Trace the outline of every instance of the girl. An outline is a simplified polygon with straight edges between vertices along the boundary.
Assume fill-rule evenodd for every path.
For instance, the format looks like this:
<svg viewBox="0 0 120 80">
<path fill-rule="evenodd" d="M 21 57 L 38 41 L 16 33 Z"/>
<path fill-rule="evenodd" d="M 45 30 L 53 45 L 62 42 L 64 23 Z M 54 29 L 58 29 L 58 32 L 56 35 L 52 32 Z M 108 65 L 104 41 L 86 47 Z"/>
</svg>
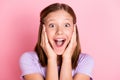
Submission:
<svg viewBox="0 0 120 80">
<path fill-rule="evenodd" d="M 93 66 L 93 59 L 87 54 L 81 53 L 81 50 L 80 45 L 78 32 L 76 22 L 76 16 L 72 8 L 66 4 L 54 3 L 43 9 L 40 15 L 40 23 L 38 40 L 35 49 L 35 51 L 27 52 L 22 55 L 20 59 L 20 66 L 22 73 L 22 75 L 21 75 L 24 80 L 89 80 L 91 79 L 92 80 L 91 74 Z"/>
</svg>

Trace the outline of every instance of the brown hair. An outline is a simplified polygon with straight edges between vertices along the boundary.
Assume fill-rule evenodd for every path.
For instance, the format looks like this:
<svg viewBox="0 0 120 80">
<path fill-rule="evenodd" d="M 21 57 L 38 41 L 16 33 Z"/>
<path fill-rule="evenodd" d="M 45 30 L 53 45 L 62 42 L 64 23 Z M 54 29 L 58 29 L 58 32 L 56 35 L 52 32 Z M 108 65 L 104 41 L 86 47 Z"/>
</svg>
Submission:
<svg viewBox="0 0 120 80">
<path fill-rule="evenodd" d="M 50 13 L 58 10 L 64 10 L 70 14 L 73 18 L 73 23 L 76 24 L 76 16 L 73 10 L 70 6 L 69 6 L 65 4 L 55 3 L 53 4 L 52 4 L 47 7 L 41 11 L 40 18 L 40 24 L 39 29 L 38 40 L 35 47 L 35 50 L 37 54 L 41 65 L 43 66 L 47 66 L 47 57 L 45 53 L 40 44 L 41 42 L 41 35 L 43 27 L 45 17 Z M 72 56 L 72 67 L 73 69 L 76 68 L 79 56 L 81 52 L 80 44 L 79 39 L 78 29 L 76 27 L 76 32 L 77 36 L 76 34 L 77 45 Z M 62 62 L 62 59 L 59 61 Z"/>
</svg>

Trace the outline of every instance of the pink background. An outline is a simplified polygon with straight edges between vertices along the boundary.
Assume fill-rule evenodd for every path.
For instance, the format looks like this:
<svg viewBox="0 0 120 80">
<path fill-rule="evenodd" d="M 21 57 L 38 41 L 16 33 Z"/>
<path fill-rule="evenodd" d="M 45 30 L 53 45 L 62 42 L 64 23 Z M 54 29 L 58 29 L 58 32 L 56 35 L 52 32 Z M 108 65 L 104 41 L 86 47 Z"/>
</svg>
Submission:
<svg viewBox="0 0 120 80">
<path fill-rule="evenodd" d="M 82 52 L 84 52 L 90 54 L 94 59 L 95 63 L 93 73 L 93 79 L 96 80 L 120 80 L 120 0 L 77 0 L 79 1 L 71 0 L 72 1 L 66 0 L 59 0 L 59 2 L 64 2 L 68 4 L 73 8 L 77 15 L 77 23 L 79 28 L 80 38 L 82 48 Z M 42 9 L 49 4 L 53 3 L 51 2 L 55 2 L 58 0 L 0 0 L 0 80 L 20 80 L 19 76 L 20 76 L 19 62 L 19 58 L 22 54 L 23 52 L 33 50 L 34 47 L 37 40 L 38 29 L 39 25 L 39 14 L 41 10 Z"/>
</svg>

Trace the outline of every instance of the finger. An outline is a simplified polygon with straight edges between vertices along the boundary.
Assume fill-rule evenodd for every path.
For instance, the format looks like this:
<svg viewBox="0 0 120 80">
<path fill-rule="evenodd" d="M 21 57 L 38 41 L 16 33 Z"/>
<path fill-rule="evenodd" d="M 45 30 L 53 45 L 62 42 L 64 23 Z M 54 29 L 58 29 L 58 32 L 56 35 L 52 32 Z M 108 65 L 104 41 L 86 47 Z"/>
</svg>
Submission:
<svg viewBox="0 0 120 80">
<path fill-rule="evenodd" d="M 76 39 L 76 25 L 74 25 L 74 28 L 71 40 L 73 43 Z"/>
<path fill-rule="evenodd" d="M 48 38 L 46 32 L 44 32 L 44 34 L 46 45 L 48 42 Z"/>
<path fill-rule="evenodd" d="M 44 29 L 44 40 L 47 45 L 48 43 L 48 39 L 46 31 L 45 25 L 43 25 Z"/>
<path fill-rule="evenodd" d="M 44 25 L 43 27 L 41 37 L 41 45 L 43 48 L 44 44 Z"/>
<path fill-rule="evenodd" d="M 50 43 L 49 43 L 46 31 L 46 28 L 44 24 L 43 28 L 44 26 L 44 44 L 46 51 L 46 52 L 49 56 L 49 53 L 54 53 L 51 46 L 50 47 Z"/>
<path fill-rule="evenodd" d="M 73 35 L 75 41 L 76 39 L 76 23 L 74 26 L 74 30 Z"/>
</svg>

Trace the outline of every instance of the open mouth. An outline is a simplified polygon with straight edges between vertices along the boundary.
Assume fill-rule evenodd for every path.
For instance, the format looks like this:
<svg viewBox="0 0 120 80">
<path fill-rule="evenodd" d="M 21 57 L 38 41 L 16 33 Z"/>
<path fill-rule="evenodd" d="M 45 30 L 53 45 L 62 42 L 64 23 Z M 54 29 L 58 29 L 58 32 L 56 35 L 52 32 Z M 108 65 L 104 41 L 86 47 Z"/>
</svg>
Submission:
<svg viewBox="0 0 120 80">
<path fill-rule="evenodd" d="M 64 42 L 65 44 L 66 39 L 55 39 L 54 41 L 57 47 L 59 47 L 63 46 Z"/>
</svg>

